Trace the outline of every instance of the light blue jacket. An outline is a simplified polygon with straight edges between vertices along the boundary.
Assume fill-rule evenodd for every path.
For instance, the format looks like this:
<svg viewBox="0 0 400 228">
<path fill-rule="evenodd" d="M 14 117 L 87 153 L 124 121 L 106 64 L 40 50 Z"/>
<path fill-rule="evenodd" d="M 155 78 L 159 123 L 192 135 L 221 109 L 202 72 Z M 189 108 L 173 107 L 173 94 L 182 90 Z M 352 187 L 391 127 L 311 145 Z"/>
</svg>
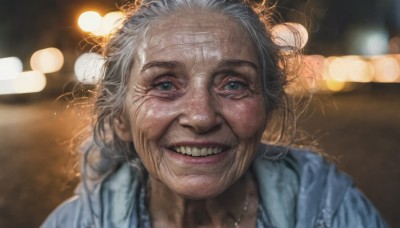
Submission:
<svg viewBox="0 0 400 228">
<path fill-rule="evenodd" d="M 264 155 L 282 149 L 263 145 L 262 151 L 254 161 L 251 167 L 258 181 L 260 200 L 257 227 L 296 228 L 362 228 L 366 227 L 371 228 L 388 227 L 373 206 L 360 191 L 355 188 L 350 177 L 343 173 L 338 171 L 335 166 L 327 162 L 318 154 L 298 149 L 289 149 L 286 155 L 278 159 L 273 160 L 265 158 Z M 150 227 L 149 216 L 144 203 L 144 190 L 141 176 L 126 162 L 112 172 L 88 187 L 88 183 L 73 197 L 58 207 L 47 219 L 42 226 L 43 228 L 70 227 L 122 228 L 139 227 Z"/>
</svg>

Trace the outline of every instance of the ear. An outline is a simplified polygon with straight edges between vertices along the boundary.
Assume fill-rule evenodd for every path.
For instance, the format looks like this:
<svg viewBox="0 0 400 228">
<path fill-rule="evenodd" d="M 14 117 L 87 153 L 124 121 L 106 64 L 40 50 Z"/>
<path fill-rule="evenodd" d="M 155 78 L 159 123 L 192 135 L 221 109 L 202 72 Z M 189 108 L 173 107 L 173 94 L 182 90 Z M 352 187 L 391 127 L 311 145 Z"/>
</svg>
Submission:
<svg viewBox="0 0 400 228">
<path fill-rule="evenodd" d="M 118 136 L 122 141 L 131 142 L 132 140 L 132 136 L 129 123 L 122 118 L 123 117 L 119 117 L 114 119 L 114 128 Z"/>
</svg>

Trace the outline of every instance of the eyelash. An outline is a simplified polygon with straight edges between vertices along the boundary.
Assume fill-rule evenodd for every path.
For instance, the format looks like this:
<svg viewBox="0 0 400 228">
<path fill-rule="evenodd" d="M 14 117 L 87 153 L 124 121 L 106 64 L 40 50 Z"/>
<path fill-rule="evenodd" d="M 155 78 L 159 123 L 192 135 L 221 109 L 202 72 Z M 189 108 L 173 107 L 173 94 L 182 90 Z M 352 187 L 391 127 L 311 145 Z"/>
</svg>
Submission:
<svg viewBox="0 0 400 228">
<path fill-rule="evenodd" d="M 246 91 L 249 87 L 248 81 L 243 78 L 239 75 L 234 72 L 224 72 L 226 73 L 226 77 L 223 78 L 221 82 L 222 86 L 221 85 L 220 90 L 233 92 L 236 93 L 244 92 L 245 89 Z M 233 86 L 237 88 L 227 88 L 229 86 Z"/>
<path fill-rule="evenodd" d="M 234 96 L 233 97 L 245 95 L 249 90 L 249 86 L 248 82 L 239 76 L 234 74 L 231 72 L 221 79 L 218 87 L 219 93 L 223 96 Z M 169 75 L 165 75 L 167 76 L 162 76 L 155 80 L 152 86 L 155 95 L 166 98 L 173 98 L 178 97 L 180 93 L 179 88 L 179 83 L 176 82 L 174 78 Z"/>
<path fill-rule="evenodd" d="M 179 83 L 172 76 L 166 75 L 168 76 L 161 76 L 153 82 L 152 88 L 153 94 L 159 97 L 167 99 L 173 99 L 180 96 Z"/>
<path fill-rule="evenodd" d="M 154 87 L 161 91 L 167 91 L 176 90 L 176 88 L 174 84 L 172 82 L 168 81 L 161 81 L 156 83 L 155 82 Z M 168 88 L 163 88 L 161 87 L 165 86 L 167 85 L 170 87 Z"/>
<path fill-rule="evenodd" d="M 237 91 L 242 90 L 246 88 L 247 88 L 247 84 L 241 81 L 233 80 L 225 84 L 222 88 L 226 90 L 230 90 Z M 228 86 L 238 86 L 241 88 L 230 88 L 232 89 L 225 88 Z"/>
</svg>

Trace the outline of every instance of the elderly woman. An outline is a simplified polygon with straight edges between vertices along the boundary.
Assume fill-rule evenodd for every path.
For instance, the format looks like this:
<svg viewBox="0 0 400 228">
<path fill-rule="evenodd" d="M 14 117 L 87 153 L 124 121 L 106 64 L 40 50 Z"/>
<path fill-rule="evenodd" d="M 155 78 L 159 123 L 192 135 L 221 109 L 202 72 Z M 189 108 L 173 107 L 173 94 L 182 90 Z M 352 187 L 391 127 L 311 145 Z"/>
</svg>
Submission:
<svg viewBox="0 0 400 228">
<path fill-rule="evenodd" d="M 106 60 L 104 78 L 100 83 L 98 96 L 95 105 L 96 118 L 94 129 L 94 143 L 87 142 L 83 158 L 82 185 L 76 196 L 57 208 L 45 222 L 42 227 L 269 227 L 385 227 L 386 225 L 369 202 L 353 185 L 351 179 L 316 154 L 310 152 L 262 144 L 261 138 L 276 109 L 284 105 L 284 88 L 287 80 L 280 48 L 273 43 L 269 30 L 267 8 L 256 8 L 241 0 L 145 0 L 130 9 L 122 28 L 112 36 L 105 48 L 104 55 Z M 284 154 L 272 160 L 271 156 L 286 150 Z"/>
</svg>

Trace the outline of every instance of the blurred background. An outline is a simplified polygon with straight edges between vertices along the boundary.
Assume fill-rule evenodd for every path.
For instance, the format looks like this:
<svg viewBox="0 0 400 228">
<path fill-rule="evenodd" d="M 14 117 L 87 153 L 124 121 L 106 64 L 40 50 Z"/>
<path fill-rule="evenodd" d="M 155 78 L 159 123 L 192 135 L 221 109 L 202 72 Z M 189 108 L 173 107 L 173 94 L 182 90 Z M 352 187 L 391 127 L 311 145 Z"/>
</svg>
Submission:
<svg viewBox="0 0 400 228">
<path fill-rule="evenodd" d="M 76 88 L 91 89 L 91 84 L 96 82 L 99 69 L 103 61 L 100 55 L 88 52 L 94 48 L 93 40 L 105 37 L 119 26 L 120 13 L 117 6 L 123 3 L 107 0 L 24 0 L 14 1 L 0 0 L 0 227 L 38 227 L 48 214 L 61 202 L 71 196 L 79 178 L 74 172 L 75 157 L 69 148 L 69 141 L 81 124 L 80 112 L 71 111 L 71 98 L 68 94 Z M 294 41 L 292 34 L 284 27 L 278 25 L 273 28 L 277 43 L 283 42 L 304 47 L 303 70 L 301 74 L 308 84 L 300 89 L 310 90 L 314 95 L 314 100 L 299 125 L 311 135 L 321 150 L 332 157 L 339 167 L 353 177 L 358 187 L 368 196 L 392 227 L 400 227 L 400 165 L 400 76 L 400 0 L 280 0 L 277 4 L 277 10 L 285 21 L 298 30 L 302 38 L 300 43 Z"/>
</svg>

